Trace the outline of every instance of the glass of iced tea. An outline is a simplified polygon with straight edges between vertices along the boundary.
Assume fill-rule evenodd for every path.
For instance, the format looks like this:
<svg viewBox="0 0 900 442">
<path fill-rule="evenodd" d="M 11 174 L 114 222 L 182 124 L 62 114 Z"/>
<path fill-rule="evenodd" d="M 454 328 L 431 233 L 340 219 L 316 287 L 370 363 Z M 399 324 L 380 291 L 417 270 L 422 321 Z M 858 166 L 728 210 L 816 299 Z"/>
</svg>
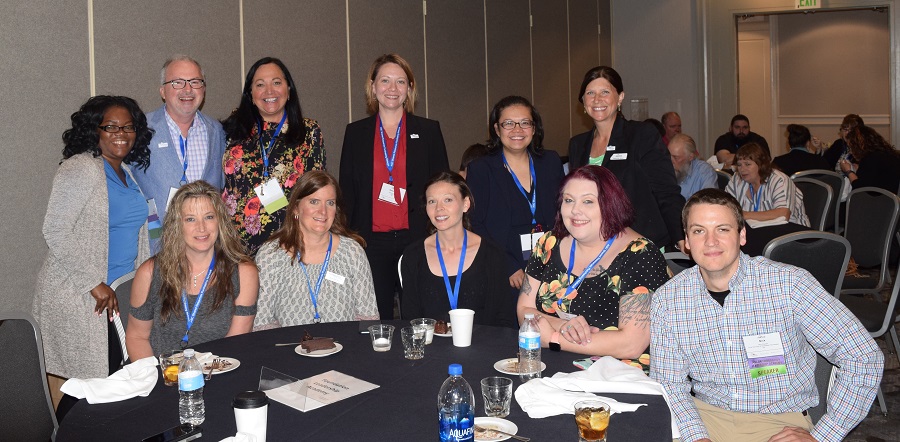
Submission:
<svg viewBox="0 0 900 442">
<path fill-rule="evenodd" d="M 610 417 L 610 408 L 607 403 L 597 400 L 586 400 L 575 403 L 575 419 L 579 432 L 580 442 L 605 442 L 607 429 Z"/>
<path fill-rule="evenodd" d="M 178 374 L 179 366 L 183 358 L 183 354 L 181 350 L 172 350 L 163 352 L 159 356 L 160 369 L 161 371 L 165 386 L 178 386 Z"/>
</svg>

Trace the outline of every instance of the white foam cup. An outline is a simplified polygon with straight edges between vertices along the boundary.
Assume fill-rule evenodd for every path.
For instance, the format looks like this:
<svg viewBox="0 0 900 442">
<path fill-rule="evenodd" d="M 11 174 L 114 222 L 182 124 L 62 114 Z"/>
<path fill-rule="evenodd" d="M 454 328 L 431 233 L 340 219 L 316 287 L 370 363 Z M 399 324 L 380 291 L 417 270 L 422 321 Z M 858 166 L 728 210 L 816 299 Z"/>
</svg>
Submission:
<svg viewBox="0 0 900 442">
<path fill-rule="evenodd" d="M 470 309 L 455 309 L 449 311 L 451 326 L 453 345 L 457 347 L 467 347 L 471 345 L 472 333 L 474 317 L 474 311 Z"/>
</svg>

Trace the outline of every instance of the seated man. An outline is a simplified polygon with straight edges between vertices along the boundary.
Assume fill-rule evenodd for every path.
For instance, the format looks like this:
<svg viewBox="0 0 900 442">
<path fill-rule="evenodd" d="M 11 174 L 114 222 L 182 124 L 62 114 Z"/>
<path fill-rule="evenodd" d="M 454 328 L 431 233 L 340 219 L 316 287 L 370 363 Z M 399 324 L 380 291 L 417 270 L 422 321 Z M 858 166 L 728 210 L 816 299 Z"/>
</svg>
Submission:
<svg viewBox="0 0 900 442">
<path fill-rule="evenodd" d="M 724 164 L 723 169 L 730 168 L 733 164 L 734 155 L 740 147 L 748 143 L 753 142 L 761 145 L 766 152 L 770 152 L 767 142 L 762 136 L 750 131 L 749 119 L 745 115 L 739 114 L 732 118 L 729 131 L 717 138 L 715 143 L 714 152 L 719 162 Z"/>
<path fill-rule="evenodd" d="M 698 152 L 694 140 L 686 134 L 675 133 L 668 144 L 668 148 L 673 166 L 675 170 L 676 179 L 681 187 L 681 193 L 685 200 L 698 191 L 705 188 L 718 188 L 717 182 L 718 176 L 714 169 L 706 162 L 697 158 Z"/>
<path fill-rule="evenodd" d="M 786 129 L 788 142 L 791 150 L 785 154 L 774 158 L 772 162 L 773 166 L 787 175 L 790 176 L 797 172 L 816 169 L 829 169 L 829 164 L 823 157 L 815 153 L 815 149 L 809 129 L 803 125 L 793 124 L 789 124 Z"/>
<path fill-rule="evenodd" d="M 663 113 L 661 120 L 661 122 L 665 130 L 665 134 L 663 136 L 663 142 L 667 145 L 671 142 L 675 135 L 682 133 L 682 122 L 678 112 L 670 112 Z"/>
<path fill-rule="evenodd" d="M 760 257 L 751 258 L 739 251 L 746 239 L 742 211 L 736 200 L 718 189 L 704 189 L 690 197 L 682 212 L 687 248 L 698 265 L 677 275 L 657 291 L 651 301 L 651 377 L 660 382 L 667 393 L 683 441 L 712 440 L 730 442 L 776 440 L 839 441 L 868 414 L 884 369 L 884 354 L 853 314 L 825 290 L 807 271 Z M 817 351 L 834 364 L 837 371 L 828 401 L 828 411 L 814 426 L 805 410 L 818 405 L 819 397 L 814 380 Z"/>
</svg>

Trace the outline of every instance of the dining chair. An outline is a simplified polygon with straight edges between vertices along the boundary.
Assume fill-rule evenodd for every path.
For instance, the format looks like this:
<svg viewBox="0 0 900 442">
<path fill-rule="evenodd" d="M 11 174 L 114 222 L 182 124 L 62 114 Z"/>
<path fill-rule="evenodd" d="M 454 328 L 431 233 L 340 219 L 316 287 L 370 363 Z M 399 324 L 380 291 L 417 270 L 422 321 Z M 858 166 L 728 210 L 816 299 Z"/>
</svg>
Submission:
<svg viewBox="0 0 900 442">
<path fill-rule="evenodd" d="M 732 177 L 731 174 L 721 169 L 715 169 L 717 176 L 717 185 L 720 190 L 725 190 Z"/>
<path fill-rule="evenodd" d="M 833 197 L 829 209 L 829 213 L 834 215 L 826 217 L 825 226 L 823 230 L 830 230 L 836 233 L 841 233 L 839 220 L 840 214 L 840 203 L 844 194 L 845 188 L 848 184 L 842 174 L 833 171 L 821 169 L 814 169 L 797 172 L 790 177 L 795 180 L 798 178 L 810 178 L 818 180 L 831 187 Z"/>
<path fill-rule="evenodd" d="M 110 284 L 110 288 L 115 292 L 120 312 L 118 317 L 114 318 L 114 322 L 121 347 L 123 356 L 122 365 L 128 364 L 129 360 L 125 342 L 125 330 L 127 326 L 128 316 L 130 312 L 130 297 L 133 280 L 135 275 L 135 271 L 131 271 L 117 279 Z"/>
<path fill-rule="evenodd" d="M 0 372 L 9 375 L 8 381 L 0 382 L 0 427 L 4 436 L 27 441 L 41 441 L 54 440 L 59 426 L 54 411 L 48 387 L 44 358 L 42 337 L 39 328 L 31 315 L 23 312 L 13 311 L 0 311 L 0 350 L 3 354 L 0 358 Z"/>
<path fill-rule="evenodd" d="M 796 186 L 801 192 L 803 196 L 803 205 L 806 213 L 810 221 L 810 226 L 815 229 L 821 231 L 825 231 L 825 223 L 831 208 L 831 202 L 833 198 L 833 192 L 830 186 L 821 181 L 815 179 L 799 177 L 793 180 Z"/>
<path fill-rule="evenodd" d="M 805 231 L 787 234 L 771 240 L 764 249 L 763 256 L 769 259 L 802 268 L 810 272 L 823 287 L 834 296 L 838 296 L 842 285 L 851 254 L 851 243 L 845 238 L 830 232 L 812 231 Z"/>
<path fill-rule="evenodd" d="M 695 264 L 689 256 L 679 251 L 672 252 L 668 252 L 664 253 L 664 257 L 667 263 L 668 268 L 672 271 L 673 276 L 678 274 L 682 271 L 691 267 Z"/>
<path fill-rule="evenodd" d="M 851 244 L 855 262 L 862 268 L 878 268 L 878 276 L 850 277 L 844 278 L 841 294 L 872 294 L 877 300 L 881 300 L 880 291 L 884 289 L 889 279 L 888 262 L 890 247 L 900 212 L 900 197 L 883 189 L 872 187 L 865 187 L 853 190 L 847 200 L 846 216 L 844 236 Z"/>
</svg>

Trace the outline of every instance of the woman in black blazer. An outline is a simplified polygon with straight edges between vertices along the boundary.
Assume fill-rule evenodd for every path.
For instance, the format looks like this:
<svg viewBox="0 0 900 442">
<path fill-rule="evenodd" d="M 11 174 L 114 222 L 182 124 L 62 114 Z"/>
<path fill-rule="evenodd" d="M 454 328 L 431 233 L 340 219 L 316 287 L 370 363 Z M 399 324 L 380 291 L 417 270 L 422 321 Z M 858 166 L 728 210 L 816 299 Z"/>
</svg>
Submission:
<svg viewBox="0 0 900 442">
<path fill-rule="evenodd" d="M 369 72 L 366 90 L 368 111 L 372 116 L 347 125 L 342 148 L 339 183 L 344 197 L 349 226 L 363 237 L 367 244 L 366 253 L 371 269 L 380 318 L 389 320 L 394 318 L 393 298 L 395 293 L 401 290 L 398 274 L 398 262 L 406 246 L 411 242 L 426 238 L 426 216 L 420 203 L 423 199 L 425 182 L 437 172 L 450 170 L 439 122 L 412 115 L 416 98 L 415 80 L 408 62 L 397 54 L 385 54 L 375 60 Z"/>
<path fill-rule="evenodd" d="M 524 268 L 534 243 L 542 232 L 550 230 L 555 222 L 558 188 L 563 176 L 562 162 L 556 152 L 542 149 L 543 130 L 540 114 L 525 97 L 510 96 L 500 100 L 494 107 L 490 115 L 490 139 L 488 147 L 489 153 L 469 164 L 466 178 L 473 195 L 475 203 L 472 213 L 472 226 L 474 232 L 495 242 L 506 250 L 507 260 L 505 267 L 514 298 L 525 279 Z"/>
<path fill-rule="evenodd" d="M 604 166 L 617 177 L 634 207 L 635 221 L 632 228 L 660 246 L 675 244 L 681 245 L 685 237 L 681 224 L 681 212 L 685 202 L 681 194 L 667 150 L 657 130 L 651 124 L 626 120 L 618 110 L 625 97 L 621 77 L 612 67 L 599 66 L 589 70 L 584 77 L 578 99 L 584 106 L 585 111 L 594 121 L 595 128 L 571 138 L 569 145 L 569 171 L 588 164 Z"/>
</svg>

